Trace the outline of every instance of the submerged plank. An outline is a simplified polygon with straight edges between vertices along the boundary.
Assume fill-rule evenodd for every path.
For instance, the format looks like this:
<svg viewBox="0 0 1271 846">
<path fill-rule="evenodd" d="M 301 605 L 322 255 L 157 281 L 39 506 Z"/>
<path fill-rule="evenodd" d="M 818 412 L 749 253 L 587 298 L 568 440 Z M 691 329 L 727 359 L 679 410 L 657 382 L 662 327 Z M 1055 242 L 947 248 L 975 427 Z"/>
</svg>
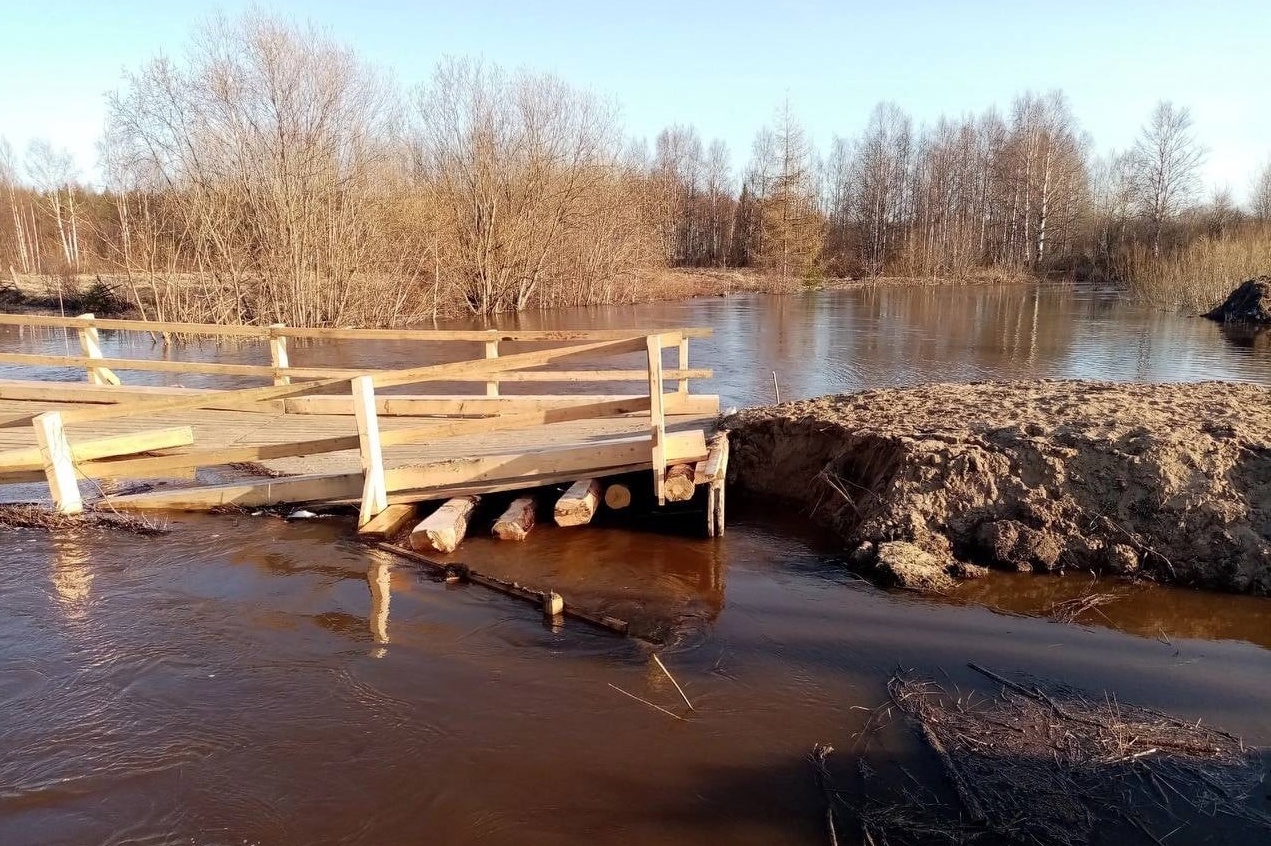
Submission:
<svg viewBox="0 0 1271 846">
<path fill-rule="evenodd" d="M 358 530 L 360 536 L 367 539 L 385 539 L 393 537 L 415 519 L 417 512 L 417 506 L 412 503 L 392 504 L 375 516 Z"/>
</svg>

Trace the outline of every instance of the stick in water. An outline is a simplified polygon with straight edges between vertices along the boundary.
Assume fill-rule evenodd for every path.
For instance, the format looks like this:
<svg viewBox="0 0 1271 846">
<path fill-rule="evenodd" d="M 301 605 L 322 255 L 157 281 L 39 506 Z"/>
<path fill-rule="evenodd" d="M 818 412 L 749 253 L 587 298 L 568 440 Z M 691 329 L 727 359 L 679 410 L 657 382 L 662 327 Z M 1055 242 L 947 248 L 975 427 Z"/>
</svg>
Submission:
<svg viewBox="0 0 1271 846">
<path fill-rule="evenodd" d="M 680 721 L 685 721 L 684 718 L 647 700 L 646 700 L 610 683 L 610 687 L 627 696 L 651 707 Z"/>
<path fill-rule="evenodd" d="M 781 398 L 779 386 L 777 380 L 777 375 L 775 369 L 772 373 L 772 376 L 776 401 L 777 405 L 781 404 Z"/>
<path fill-rule="evenodd" d="M 681 687 L 660 659 L 657 654 L 653 654 L 652 657 L 664 674 L 668 677 L 679 693 L 689 710 L 694 711 L 696 710 Z"/>
</svg>

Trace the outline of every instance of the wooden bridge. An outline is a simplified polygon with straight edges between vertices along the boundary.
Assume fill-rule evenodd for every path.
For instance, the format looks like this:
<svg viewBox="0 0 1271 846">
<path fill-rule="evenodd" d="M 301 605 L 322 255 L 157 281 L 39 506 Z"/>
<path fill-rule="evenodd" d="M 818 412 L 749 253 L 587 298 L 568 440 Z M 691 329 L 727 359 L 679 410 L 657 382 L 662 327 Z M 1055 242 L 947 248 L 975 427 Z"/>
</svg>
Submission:
<svg viewBox="0 0 1271 846">
<path fill-rule="evenodd" d="M 688 365 L 690 339 L 708 336 L 710 330 L 472 331 L 321 329 L 234 326 L 0 314 L 0 325 L 17 326 L 47 347 L 50 332 L 77 336 L 80 355 L 0 352 L 0 363 L 11 378 L 0 379 L 0 484 L 46 482 L 54 508 L 67 514 L 82 511 L 86 500 L 117 510 L 193 510 L 319 503 L 357 506 L 361 532 L 382 535 L 411 521 L 417 503 L 446 500 L 474 503 L 479 495 L 577 482 L 556 509 L 591 516 L 606 493 L 596 480 L 648 470 L 657 502 L 691 498 L 697 485 L 707 486 L 708 530 L 721 532 L 727 440 L 711 437 L 719 397 L 691 393 L 690 382 L 712 374 Z M 261 365 L 103 356 L 102 331 L 245 342 L 261 354 Z M 405 342 L 428 363 L 393 370 L 292 365 L 303 343 L 339 340 L 361 350 L 385 342 Z M 134 371 L 267 380 L 268 385 L 233 389 L 131 384 L 119 375 Z M 428 385 L 475 385 L 483 393 L 406 393 Z M 640 388 L 624 393 L 577 393 L 578 389 L 634 381 Z M 519 394 L 526 384 L 564 385 L 562 392 Z M 222 468 L 221 480 L 207 484 L 208 468 Z M 675 368 L 663 365 L 667 350 L 678 357 Z M 52 381 L 77 371 L 84 381 Z M 562 368 L 583 361 L 589 369 Z M 620 490 L 610 504 L 622 505 Z"/>
</svg>

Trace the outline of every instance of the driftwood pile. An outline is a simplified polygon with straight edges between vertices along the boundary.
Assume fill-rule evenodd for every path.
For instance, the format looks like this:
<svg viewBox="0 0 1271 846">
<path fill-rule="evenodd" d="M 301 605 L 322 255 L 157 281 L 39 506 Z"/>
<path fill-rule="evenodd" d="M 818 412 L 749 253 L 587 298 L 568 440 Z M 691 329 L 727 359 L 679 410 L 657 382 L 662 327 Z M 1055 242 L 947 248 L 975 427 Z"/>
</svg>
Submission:
<svg viewBox="0 0 1271 846">
<path fill-rule="evenodd" d="M 165 534 L 169 531 L 168 527 L 144 516 L 100 510 L 89 510 L 77 515 L 67 515 L 56 512 L 43 505 L 19 503 L 15 504 L 0 504 L 0 529 L 37 529 L 72 532 L 90 528 L 105 528 L 128 531 L 139 535 L 150 536 Z"/>
<path fill-rule="evenodd" d="M 1265 776 L 1259 755 L 1230 734 L 1106 696 L 1091 696 L 1062 684 L 1021 676 L 1009 678 L 975 665 L 969 665 L 1001 686 L 995 698 L 953 695 L 936 683 L 907 672 L 896 673 L 887 684 L 891 701 L 875 714 L 903 713 L 913 721 L 958 798 L 953 808 L 906 771 L 911 782 L 881 796 L 865 757 L 856 760 L 863 791 L 839 790 L 833 784 L 828 762 L 830 747 L 818 746 L 810 757 L 825 794 L 830 841 L 872 844 L 1001 844 L 1180 843 L 1195 842 L 1216 825 L 1247 842 L 1271 842 L 1271 816 L 1260 809 Z"/>
</svg>

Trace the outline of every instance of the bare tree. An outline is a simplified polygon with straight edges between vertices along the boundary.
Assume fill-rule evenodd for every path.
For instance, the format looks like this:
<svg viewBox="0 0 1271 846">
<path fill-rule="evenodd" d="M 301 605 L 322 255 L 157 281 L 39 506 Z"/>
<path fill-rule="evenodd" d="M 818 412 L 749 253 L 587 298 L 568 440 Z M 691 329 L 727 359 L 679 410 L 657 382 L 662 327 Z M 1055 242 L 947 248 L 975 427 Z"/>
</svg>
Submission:
<svg viewBox="0 0 1271 846">
<path fill-rule="evenodd" d="M 1251 194 L 1250 208 L 1253 215 L 1258 219 L 1265 222 L 1271 221 L 1271 160 L 1268 160 L 1254 179 Z"/>
<path fill-rule="evenodd" d="M 633 244 L 645 242 L 645 222 L 633 216 L 640 204 L 630 194 L 635 187 L 623 162 L 623 146 L 613 107 L 590 93 L 572 88 L 554 76 L 521 71 L 511 74 L 473 60 L 449 59 L 439 64 L 430 83 L 419 90 L 413 132 L 416 185 L 433 211 L 432 225 L 441 233 L 446 252 L 439 266 L 473 312 L 483 315 L 505 310 L 524 310 L 536 298 L 558 302 L 601 281 L 611 280 L 635 269 L 627 263 Z M 540 289 L 545 282 L 557 289 L 546 297 Z M 583 244 L 590 250 L 581 269 Z M 612 225 L 625 214 L 626 227 Z"/>
<path fill-rule="evenodd" d="M 66 149 L 55 150 L 47 139 L 35 139 L 29 143 L 25 161 L 27 174 L 42 201 L 46 212 L 55 225 L 66 268 L 72 272 L 79 272 L 79 230 L 74 181 L 78 175 L 70 152 Z"/>
<path fill-rule="evenodd" d="M 395 117 L 391 91 L 380 75 L 322 33 L 254 13 L 232 20 L 218 17 L 201 29 L 180 64 L 161 57 L 128 77 L 126 89 L 109 97 L 106 141 L 120 203 L 142 203 L 157 212 L 167 254 L 183 253 L 183 263 L 193 271 L 197 293 L 181 281 L 163 288 L 173 307 L 199 301 L 207 306 L 198 318 L 228 321 L 282 321 L 303 325 L 340 323 L 359 301 L 378 298 L 375 261 L 381 257 L 372 223 L 378 181 L 388 164 Z"/>
<path fill-rule="evenodd" d="M 1153 256 L 1160 257 L 1163 228 L 1188 204 L 1196 199 L 1200 186 L 1200 168 L 1207 153 L 1193 135 L 1190 110 L 1175 106 L 1171 101 L 1159 101 L 1143 128 L 1131 154 L 1136 198 L 1142 214 L 1148 222 Z"/>
</svg>

